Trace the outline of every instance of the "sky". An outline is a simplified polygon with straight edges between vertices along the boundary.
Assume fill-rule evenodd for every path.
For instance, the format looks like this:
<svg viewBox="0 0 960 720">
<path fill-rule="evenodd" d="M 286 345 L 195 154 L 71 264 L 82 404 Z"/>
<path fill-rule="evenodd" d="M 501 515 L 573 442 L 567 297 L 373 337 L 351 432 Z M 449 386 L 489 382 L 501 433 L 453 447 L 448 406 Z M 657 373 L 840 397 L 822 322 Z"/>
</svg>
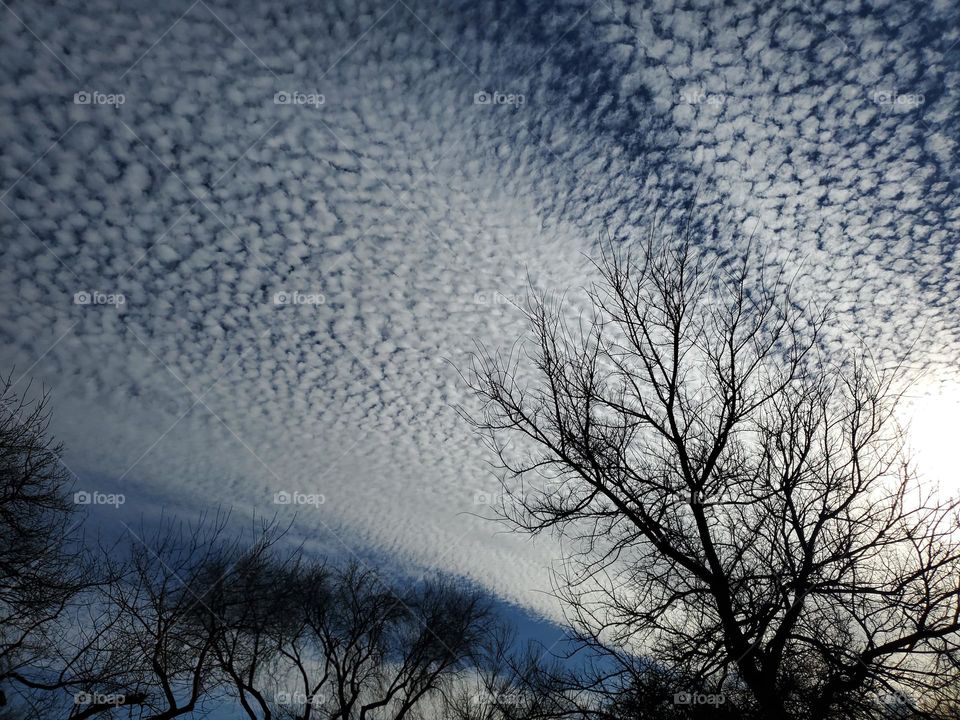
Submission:
<svg viewBox="0 0 960 720">
<path fill-rule="evenodd" d="M 861 337 L 892 361 L 915 341 L 908 365 L 928 388 L 960 388 L 958 147 L 960 67 L 960 10 L 953 2 L 592 2 L 528 3 L 415 0 L 88 2 L 0 2 L 0 365 L 19 384 L 53 391 L 53 430 L 65 444 L 64 459 L 102 524 L 228 506 L 238 515 L 294 516 L 307 547 L 342 557 L 377 557 L 404 574 L 437 571 L 463 576 L 533 613 L 555 618 L 548 573 L 561 554 L 557 539 L 518 536 L 487 520 L 498 491 L 488 453 L 455 411 L 472 403 L 459 376 L 477 345 L 508 348 L 526 331 L 519 303 L 528 289 L 565 291 L 575 313 L 603 237 L 628 246 L 644 237 L 652 221 L 691 206 L 718 229 L 699 242 L 724 250 L 756 243 L 771 261 L 798 270 L 798 293 L 839 311 L 831 341 Z"/>
</svg>

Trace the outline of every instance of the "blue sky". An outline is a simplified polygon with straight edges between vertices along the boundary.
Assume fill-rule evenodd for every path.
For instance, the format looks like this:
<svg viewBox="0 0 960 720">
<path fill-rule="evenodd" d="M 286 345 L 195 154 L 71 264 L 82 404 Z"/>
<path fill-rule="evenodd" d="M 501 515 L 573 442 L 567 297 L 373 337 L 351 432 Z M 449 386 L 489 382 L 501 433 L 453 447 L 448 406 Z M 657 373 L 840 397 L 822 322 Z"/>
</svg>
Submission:
<svg viewBox="0 0 960 720">
<path fill-rule="evenodd" d="M 956 384 L 960 348 L 957 159 L 960 18 L 952 2 L 634 3 L 337 2 L 4 3 L 0 48 L 0 232 L 0 361 L 23 386 L 32 378 L 54 390 L 54 425 L 81 490 L 125 495 L 123 509 L 101 508 L 95 516 L 115 528 L 120 518 L 230 506 L 240 515 L 297 512 L 298 531 L 309 548 L 342 556 L 383 557 L 414 574 L 427 569 L 464 575 L 535 614 L 556 615 L 545 593 L 560 544 L 506 534 L 484 519 L 498 490 L 485 451 L 456 415 L 456 404 L 471 406 L 457 375 L 475 345 L 506 346 L 524 334 L 524 316 L 513 304 L 527 288 L 567 290 L 575 314 L 601 235 L 635 243 L 653 219 L 695 200 L 699 215 L 720 220 L 705 247 L 740 247 L 752 237 L 772 261 L 801 268 L 798 291 L 841 312 L 832 340 L 858 335 L 876 342 L 884 358 L 899 358 L 905 339 L 921 338 L 909 365 L 932 383 Z"/>
</svg>

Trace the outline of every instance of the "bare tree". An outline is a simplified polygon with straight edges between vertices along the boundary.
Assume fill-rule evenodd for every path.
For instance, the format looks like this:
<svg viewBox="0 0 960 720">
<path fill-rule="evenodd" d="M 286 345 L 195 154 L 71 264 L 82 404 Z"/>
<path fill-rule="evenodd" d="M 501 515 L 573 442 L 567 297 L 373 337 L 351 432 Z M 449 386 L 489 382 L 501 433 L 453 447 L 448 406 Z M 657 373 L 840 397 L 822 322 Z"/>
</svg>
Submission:
<svg viewBox="0 0 960 720">
<path fill-rule="evenodd" d="M 305 567 L 298 549 L 282 553 L 272 551 L 273 540 L 264 537 L 238 558 L 216 557 L 205 569 L 204 586 L 209 588 L 202 605 L 194 606 L 203 624 L 209 627 L 215 641 L 212 646 L 215 665 L 246 716 L 254 720 L 270 720 L 274 717 L 276 693 L 281 687 L 284 665 L 283 650 L 298 633 L 304 610 L 299 588 L 310 568 Z"/>
<path fill-rule="evenodd" d="M 479 590 L 439 578 L 388 588 L 373 570 L 356 562 L 343 567 L 305 558 L 300 548 L 279 545 L 286 532 L 272 521 L 255 521 L 252 532 L 233 534 L 228 514 L 205 515 L 190 523 L 162 517 L 158 526 L 131 528 L 118 542 L 105 546 L 82 535 L 83 517 L 71 500 L 71 474 L 60 459 L 61 447 L 48 439 L 47 395 L 31 405 L 16 395 L 7 380 L 0 405 L 0 688 L 13 690 L 0 705 L 0 717 L 20 720 L 136 717 L 140 720 L 170 720 L 202 712 L 205 706 L 234 702 L 252 720 L 285 718 L 333 720 L 417 720 L 457 677 L 483 664 L 498 625 L 488 599 Z M 506 708 L 507 696 L 501 691 L 496 702 Z"/>
<path fill-rule="evenodd" d="M 229 514 L 204 515 L 192 523 L 163 518 L 156 528 L 131 529 L 122 541 L 87 554 L 79 536 L 72 535 L 73 507 L 64 485 L 69 478 L 58 463 L 58 448 L 45 444 L 42 406 L 24 417 L 23 406 L 13 406 L 16 422 L 4 415 L 2 456 L 6 494 L 3 505 L 5 542 L 0 552 L 3 562 L 3 681 L 19 689 L 17 708 L 5 707 L 0 716 L 26 720 L 136 717 L 140 720 L 165 720 L 193 716 L 209 706 L 235 702 L 249 719 L 411 720 L 449 677 L 468 668 L 494 620 L 489 602 L 482 593 L 455 582 L 437 579 L 408 584 L 396 591 L 386 586 L 372 569 L 355 563 L 343 567 L 305 558 L 300 548 L 279 545 L 286 532 L 271 521 L 256 522 L 252 533 L 232 534 Z"/>
<path fill-rule="evenodd" d="M 76 611 L 79 598 L 97 582 L 79 532 L 79 519 L 71 495 L 72 475 L 60 459 L 61 447 L 49 437 L 48 394 L 31 401 L 17 394 L 9 377 L 0 381 L 0 707 L 8 705 L 8 694 L 19 696 L 39 714 L 47 708 L 34 696 L 27 697 L 30 690 L 67 688 L 82 674 L 69 645 L 61 646 L 63 624 Z"/>
<path fill-rule="evenodd" d="M 435 715 L 446 720 L 550 720 L 560 718 L 595 718 L 602 704 L 598 697 L 584 688 L 579 676 L 557 660 L 551 650 L 534 641 L 519 644 L 515 629 L 508 624 L 500 623 L 488 632 L 476 653 L 474 662 L 467 672 L 452 678 L 444 690 L 442 707 Z"/>
<path fill-rule="evenodd" d="M 265 521 L 247 546 L 244 534 L 228 535 L 229 514 L 219 513 L 212 517 L 202 516 L 193 523 L 163 519 L 155 530 L 131 531 L 123 552 L 111 547 L 101 561 L 112 570 L 99 602 L 111 626 L 104 641 L 89 649 L 103 667 L 116 668 L 112 675 L 99 678 L 82 691 L 92 701 L 83 705 L 71 718 L 116 714 L 134 706 L 137 717 L 147 720 L 169 720 L 198 712 L 208 700 L 222 700 L 230 692 L 216 654 L 224 648 L 225 621 L 218 614 L 224 610 L 216 595 L 218 576 L 213 572 L 232 573 L 249 571 L 281 536 L 274 524 Z"/>
<path fill-rule="evenodd" d="M 163 542 L 152 566 L 163 578 L 178 577 L 182 590 L 148 593 L 148 598 L 164 595 L 174 601 L 164 615 L 170 618 L 169 628 L 181 627 L 174 644 L 183 654 L 172 654 L 171 661 L 180 671 L 164 673 L 171 688 L 179 681 L 187 701 L 166 702 L 167 709 L 195 707 L 199 695 L 221 692 L 235 701 L 250 720 L 294 719 L 395 720 L 411 717 L 427 698 L 438 692 L 445 679 L 469 666 L 494 620 L 488 601 L 481 593 L 446 580 L 428 580 L 395 590 L 385 585 L 374 570 L 357 563 L 340 566 L 305 558 L 298 548 L 277 549 L 278 534 L 267 526 L 249 550 L 217 542 L 214 533 L 183 552 L 190 558 L 187 568 L 174 560 Z M 146 645 L 154 647 L 160 639 L 149 632 Z M 164 679 L 154 670 L 150 685 Z M 143 615 L 142 610 L 132 614 L 126 601 L 124 615 Z M 182 537 L 172 547 L 185 547 Z"/>
<path fill-rule="evenodd" d="M 919 487 L 903 455 L 902 432 L 893 418 L 897 372 L 878 368 L 866 350 L 838 351 L 824 340 L 830 317 L 798 303 L 784 269 L 772 274 L 755 253 L 709 260 L 692 245 L 693 225 L 680 237 L 648 242 L 638 256 L 607 249 L 596 266 L 602 279 L 588 290 L 594 313 L 578 322 L 565 321 L 561 305 L 544 296 L 531 302 L 532 347 L 478 356 L 467 379 L 483 407 L 468 416 L 498 456 L 507 497 L 503 515 L 516 528 L 534 533 L 554 531 L 574 543 L 558 585 L 580 642 L 608 654 L 625 677 L 640 654 L 674 669 L 706 693 L 745 692 L 750 707 L 769 718 L 875 717 L 888 693 L 916 694 L 930 708 L 956 683 L 960 646 L 960 557 L 957 504 Z"/>
<path fill-rule="evenodd" d="M 290 633 L 279 648 L 297 680 L 293 717 L 304 720 L 317 716 L 334 720 L 401 719 L 410 717 L 419 704 L 440 689 L 444 679 L 466 668 L 494 618 L 487 599 L 476 591 L 445 580 L 429 580 L 401 590 L 388 589 L 370 568 L 354 563 L 342 568 L 318 565 L 302 570 L 289 582 L 300 590 L 296 600 L 301 609 Z"/>
</svg>

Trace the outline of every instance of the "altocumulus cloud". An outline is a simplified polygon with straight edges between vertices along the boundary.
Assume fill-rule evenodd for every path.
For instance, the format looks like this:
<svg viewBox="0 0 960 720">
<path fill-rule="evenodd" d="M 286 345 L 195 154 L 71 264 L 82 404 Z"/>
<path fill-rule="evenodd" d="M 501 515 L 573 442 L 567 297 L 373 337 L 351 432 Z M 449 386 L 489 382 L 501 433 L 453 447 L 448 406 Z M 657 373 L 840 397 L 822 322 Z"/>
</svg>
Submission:
<svg viewBox="0 0 960 720">
<path fill-rule="evenodd" d="M 294 507 L 307 536 L 344 553 L 376 548 L 410 567 L 433 567 L 469 575 L 513 600 L 549 610 L 540 596 L 553 548 L 493 534 L 491 525 L 472 515 L 495 490 L 481 449 L 450 406 L 465 401 L 454 367 L 465 363 L 474 341 L 510 344 L 525 328 L 516 307 L 529 279 L 544 289 L 583 285 L 602 230 L 620 241 L 639 238 L 653 215 L 695 198 L 702 216 L 722 218 L 725 230 L 704 243 L 760 244 L 772 261 L 804 262 L 799 290 L 843 311 L 842 332 L 887 338 L 891 350 L 925 326 L 920 364 L 943 372 L 960 351 L 957 163 L 958 13 L 951 3 L 587 3 L 510 5 L 468 2 L 185 2 L 10 4 L 3 9 L 1 129 L 2 361 L 56 388 L 57 428 L 78 476 L 119 479 L 129 509 L 157 498 L 187 507 L 223 504 L 269 513 Z"/>
</svg>

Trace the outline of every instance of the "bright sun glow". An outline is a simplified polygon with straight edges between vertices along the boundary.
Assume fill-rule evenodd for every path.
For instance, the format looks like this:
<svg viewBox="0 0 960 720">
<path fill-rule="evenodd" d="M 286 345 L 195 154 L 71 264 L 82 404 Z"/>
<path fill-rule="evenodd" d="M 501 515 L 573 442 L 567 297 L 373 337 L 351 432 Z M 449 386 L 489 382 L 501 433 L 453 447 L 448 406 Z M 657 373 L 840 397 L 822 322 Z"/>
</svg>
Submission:
<svg viewBox="0 0 960 720">
<path fill-rule="evenodd" d="M 915 467 L 923 480 L 937 483 L 945 491 L 952 494 L 960 490 L 960 411 L 960 386 L 943 387 L 940 392 L 930 392 L 917 395 L 905 402 L 903 421 L 909 425 L 909 441 Z"/>
</svg>

